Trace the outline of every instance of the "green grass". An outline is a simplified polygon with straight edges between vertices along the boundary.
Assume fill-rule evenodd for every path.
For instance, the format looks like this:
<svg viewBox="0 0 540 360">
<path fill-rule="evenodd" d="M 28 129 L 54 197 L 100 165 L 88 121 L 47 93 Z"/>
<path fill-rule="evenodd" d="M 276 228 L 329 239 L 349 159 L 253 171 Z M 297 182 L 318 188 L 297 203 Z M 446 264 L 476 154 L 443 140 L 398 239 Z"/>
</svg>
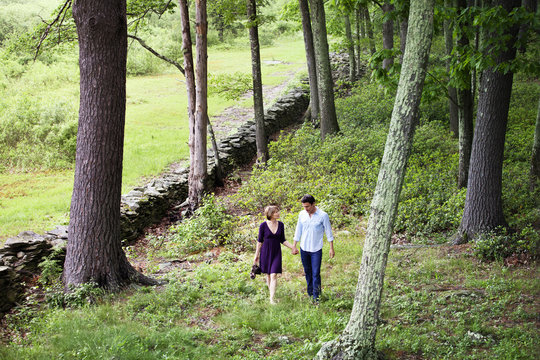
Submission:
<svg viewBox="0 0 540 360">
<path fill-rule="evenodd" d="M 134 77 L 127 80 L 127 101 L 123 180 L 123 194 L 147 178 L 158 174 L 170 164 L 177 161 L 186 160 L 189 156 L 188 145 L 188 130 L 186 92 L 183 76 L 179 73 L 168 70 L 165 74 L 153 76 Z M 31 230 L 39 233 L 49 229 L 54 225 L 67 222 L 73 179 L 72 171 L 64 171 L 34 172 L 30 171 L 23 174 L 0 174 L 0 242 L 25 230 Z M 278 85 L 290 78 L 291 74 L 306 66 L 302 38 L 284 39 L 278 44 L 261 48 L 263 79 L 264 85 Z M 60 97 L 78 103 L 78 83 L 69 75 L 77 71 L 74 63 L 70 69 L 71 73 L 67 74 L 55 68 L 53 73 L 47 72 L 43 64 L 38 63 L 37 69 L 29 71 L 30 75 L 16 84 L 18 91 L 25 93 L 37 92 L 41 96 L 49 98 Z M 238 72 L 251 73 L 251 61 L 249 48 L 235 48 L 228 50 L 210 48 L 209 53 L 209 73 Z M 251 106 L 252 100 L 238 102 L 225 100 L 213 95 L 209 100 L 209 115 L 214 116 L 223 111 L 226 107 L 234 105 Z M 12 188 L 18 178 L 33 178 L 37 177 L 39 181 L 34 180 L 23 189 Z M 265 65 L 265 60 L 278 60 L 286 63 L 277 65 Z"/>
<path fill-rule="evenodd" d="M 23 308 L 18 315 L 8 317 L 8 328 L 27 335 L 0 346 L 0 359 L 81 359 L 119 358 L 124 359 L 262 359 L 312 359 L 323 342 L 338 336 L 347 324 L 352 307 L 364 236 L 351 229 L 349 234 L 336 231 L 335 258 L 329 261 L 327 244 L 323 253 L 323 299 L 318 307 L 313 307 L 304 292 L 304 280 L 299 256 L 293 256 L 284 248 L 284 272 L 278 281 L 277 293 L 278 305 L 272 307 L 268 302 L 268 294 L 262 276 L 250 281 L 249 271 L 254 249 L 237 254 L 221 247 L 221 254 L 210 263 L 206 254 L 190 256 L 193 271 L 177 270 L 165 275 L 171 282 L 164 287 L 132 289 L 118 295 L 108 295 L 94 305 L 73 309 L 45 309 L 37 312 Z M 540 337 L 537 329 L 540 286 L 538 267 L 534 265 L 508 269 L 500 263 L 480 263 L 468 254 L 468 249 L 445 247 L 391 250 L 381 307 L 381 323 L 377 337 L 377 347 L 390 359 L 535 359 L 539 351 Z"/>
</svg>

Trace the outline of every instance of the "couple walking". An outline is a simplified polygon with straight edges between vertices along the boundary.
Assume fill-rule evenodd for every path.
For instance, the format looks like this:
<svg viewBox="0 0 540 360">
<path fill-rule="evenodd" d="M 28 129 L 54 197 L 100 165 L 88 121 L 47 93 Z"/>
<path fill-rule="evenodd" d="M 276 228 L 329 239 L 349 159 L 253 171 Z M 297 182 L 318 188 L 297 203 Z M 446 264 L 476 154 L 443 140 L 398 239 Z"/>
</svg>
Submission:
<svg viewBox="0 0 540 360">
<path fill-rule="evenodd" d="M 265 208 L 266 221 L 260 224 L 254 264 L 260 263 L 261 272 L 266 274 L 266 282 L 269 289 L 271 304 L 275 304 L 274 298 L 277 282 L 277 275 L 282 273 L 281 243 L 290 248 L 293 255 L 298 254 L 297 243 L 300 242 L 300 254 L 307 284 L 307 293 L 314 301 L 318 302 L 321 289 L 321 281 L 320 272 L 322 256 L 323 237 L 325 233 L 330 246 L 330 258 L 334 258 L 333 237 L 328 214 L 316 207 L 314 196 L 306 195 L 300 200 L 304 209 L 299 214 L 293 244 L 285 240 L 284 224 L 278 220 L 280 216 L 279 208 L 275 206 L 269 206 Z"/>
</svg>

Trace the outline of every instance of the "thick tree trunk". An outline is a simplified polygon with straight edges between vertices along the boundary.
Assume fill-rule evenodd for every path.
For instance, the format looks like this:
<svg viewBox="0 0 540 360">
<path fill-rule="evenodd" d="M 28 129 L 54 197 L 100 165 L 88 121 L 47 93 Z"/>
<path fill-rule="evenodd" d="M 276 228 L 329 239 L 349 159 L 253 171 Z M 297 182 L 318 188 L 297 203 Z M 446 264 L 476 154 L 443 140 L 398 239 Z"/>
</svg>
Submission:
<svg viewBox="0 0 540 360">
<path fill-rule="evenodd" d="M 339 127 L 336 114 L 334 99 L 333 82 L 329 57 L 329 50 L 327 38 L 325 14 L 323 0 L 309 0 L 310 7 L 312 12 L 312 20 L 315 54 L 317 70 L 319 93 L 321 136 L 323 141 L 327 135 L 339 132 Z"/>
<path fill-rule="evenodd" d="M 530 188 L 532 192 L 540 181 L 540 100 L 539 98 L 538 110 L 535 129 L 531 160 L 530 177 Z"/>
<path fill-rule="evenodd" d="M 348 14 L 344 14 L 344 21 L 347 41 L 347 45 L 349 58 L 349 81 L 353 83 L 356 79 L 356 62 L 354 48 L 354 40 L 352 35 L 352 31 L 351 27 L 350 18 Z"/>
<path fill-rule="evenodd" d="M 383 22 L 382 28 L 383 44 L 383 49 L 388 50 L 392 50 L 394 41 L 394 23 L 392 19 L 388 18 Z M 394 11 L 394 5 L 387 0 L 386 0 L 382 7 L 385 16 L 388 16 L 390 12 Z M 393 57 L 383 59 L 383 69 L 388 70 L 392 66 L 394 61 Z"/>
<path fill-rule="evenodd" d="M 311 120 L 313 125 L 318 125 L 320 111 L 319 98 L 318 81 L 315 56 L 313 37 L 310 14 L 309 11 L 308 0 L 299 0 L 299 6 L 302 19 L 302 23 L 306 56 L 310 89 L 310 104 Z"/>
<path fill-rule="evenodd" d="M 196 100 L 195 107 L 194 126 L 190 135 L 193 140 L 189 142 L 193 149 L 193 157 L 190 162 L 189 185 L 189 205 L 193 212 L 201 203 L 205 188 L 205 184 L 207 177 L 207 121 L 208 117 L 207 108 L 207 24 L 206 0 L 196 0 L 195 4 L 196 12 L 196 78 Z"/>
<path fill-rule="evenodd" d="M 267 142 L 268 142 L 265 130 L 262 85 L 261 63 L 257 19 L 256 0 L 247 0 L 247 15 L 250 23 L 249 28 L 249 34 L 251 47 L 253 90 L 254 110 L 256 129 L 256 140 L 257 156 L 258 162 L 265 164 L 268 159 L 268 151 Z"/>
<path fill-rule="evenodd" d="M 145 277 L 135 271 L 128 261 L 121 246 L 120 231 L 120 206 L 126 95 L 127 24 L 125 0 L 109 1 L 99 1 L 77 0 L 73 6 L 73 15 L 77 28 L 79 45 L 80 85 L 80 103 L 74 186 L 71 204 L 68 243 L 63 278 L 67 290 L 73 285 L 78 285 L 92 281 L 104 288 L 115 290 L 133 281 L 152 284 L 152 280 Z"/>
<path fill-rule="evenodd" d="M 449 120 L 450 130 L 456 138 L 459 136 L 459 127 L 458 112 L 457 97 L 456 88 L 452 86 L 448 86 L 449 110 Z M 451 27 L 451 23 L 452 23 L 450 19 L 445 19 L 443 25 L 446 53 L 447 57 L 446 62 L 446 71 L 450 76 L 450 58 L 453 48 L 453 30 Z M 449 8 L 451 7 L 455 7 L 455 0 L 445 0 L 445 7 Z"/>
<path fill-rule="evenodd" d="M 459 138 L 459 161 L 458 188 L 462 188 L 467 187 L 470 158 L 473 136 L 473 99 L 470 85 L 471 73 L 469 67 L 459 71 L 457 76 L 467 80 L 464 88 L 456 89 L 457 104 L 458 110 Z M 457 42 L 460 47 L 469 47 L 469 40 L 463 31 L 461 36 Z M 458 0 L 458 11 L 464 10 L 467 6 L 467 0 Z M 461 58 L 464 54 L 456 54 Z M 461 26 L 467 26 L 470 25 L 466 23 Z"/>
<path fill-rule="evenodd" d="M 368 38 L 369 40 L 371 56 L 372 55 L 376 52 L 375 40 L 374 39 L 373 28 L 372 23 L 370 17 L 369 9 L 366 5 L 364 8 L 364 15 L 367 33 Z"/>
<path fill-rule="evenodd" d="M 502 203 L 502 167 L 507 120 L 513 80 L 513 73 L 510 71 L 505 74 L 491 68 L 484 71 L 481 78 L 478 108 L 470 161 L 469 176 L 464 211 L 458 235 L 454 243 L 462 243 L 476 237 L 479 233 L 492 230 L 498 227 L 507 225 L 504 217 Z M 505 31 L 508 36 L 506 43 L 506 49 L 496 57 L 496 65 L 514 60 L 516 54 L 515 43 L 518 27 L 514 25 L 512 29 Z M 510 11 L 521 4 L 519 0 L 502 0 L 495 2 L 494 6 L 502 5 L 505 10 Z"/>
<path fill-rule="evenodd" d="M 398 200 L 404 178 L 407 160 L 411 149 L 426 70 L 433 29 L 433 18 L 434 0 L 413 0 L 411 3 L 407 47 L 405 52 L 404 61 L 397 92 L 388 135 L 377 184 L 372 203 L 353 308 L 349 322 L 339 339 L 324 344 L 317 355 L 317 359 L 377 359 L 377 354 L 374 346 L 386 265 Z"/>
</svg>

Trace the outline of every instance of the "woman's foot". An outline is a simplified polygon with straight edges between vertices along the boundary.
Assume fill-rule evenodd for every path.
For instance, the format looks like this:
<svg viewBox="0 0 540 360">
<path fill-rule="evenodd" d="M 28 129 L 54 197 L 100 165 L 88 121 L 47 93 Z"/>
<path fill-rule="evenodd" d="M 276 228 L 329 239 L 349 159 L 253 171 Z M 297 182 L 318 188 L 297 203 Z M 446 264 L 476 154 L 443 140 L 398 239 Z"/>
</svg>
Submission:
<svg viewBox="0 0 540 360">
<path fill-rule="evenodd" d="M 270 304 L 272 305 L 276 305 L 278 302 L 276 300 L 272 299 L 270 299 Z"/>
</svg>

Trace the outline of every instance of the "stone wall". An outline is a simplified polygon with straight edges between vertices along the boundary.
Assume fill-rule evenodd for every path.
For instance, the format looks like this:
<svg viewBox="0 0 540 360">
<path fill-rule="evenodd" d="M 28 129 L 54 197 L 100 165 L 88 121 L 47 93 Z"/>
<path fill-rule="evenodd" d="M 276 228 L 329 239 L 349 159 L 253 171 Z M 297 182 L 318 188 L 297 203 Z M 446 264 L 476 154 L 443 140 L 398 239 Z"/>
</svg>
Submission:
<svg viewBox="0 0 540 360">
<path fill-rule="evenodd" d="M 66 252 L 68 226 L 59 226 L 42 235 L 27 231 L 7 240 L 0 252 L 0 314 L 12 308 L 25 290 L 21 283 L 30 280 L 34 274 L 39 272 L 38 265 L 42 258 L 51 254 L 53 250 L 58 248 Z M 132 241 L 142 234 L 145 228 L 161 220 L 172 206 L 182 202 L 187 198 L 188 188 L 188 168 L 167 171 L 140 188 L 139 186 L 122 196 L 121 209 L 121 226 L 122 238 L 127 241 Z M 255 133 L 255 121 L 249 121 L 238 128 L 236 133 L 219 142 L 218 148 L 225 175 L 230 174 L 235 168 L 249 163 L 256 154 Z M 266 134 L 271 134 L 300 121 L 308 106 L 309 100 L 309 92 L 301 88 L 295 88 L 279 99 L 265 113 Z M 209 184 L 213 183 L 215 168 L 213 152 L 209 152 L 208 161 Z"/>
</svg>

